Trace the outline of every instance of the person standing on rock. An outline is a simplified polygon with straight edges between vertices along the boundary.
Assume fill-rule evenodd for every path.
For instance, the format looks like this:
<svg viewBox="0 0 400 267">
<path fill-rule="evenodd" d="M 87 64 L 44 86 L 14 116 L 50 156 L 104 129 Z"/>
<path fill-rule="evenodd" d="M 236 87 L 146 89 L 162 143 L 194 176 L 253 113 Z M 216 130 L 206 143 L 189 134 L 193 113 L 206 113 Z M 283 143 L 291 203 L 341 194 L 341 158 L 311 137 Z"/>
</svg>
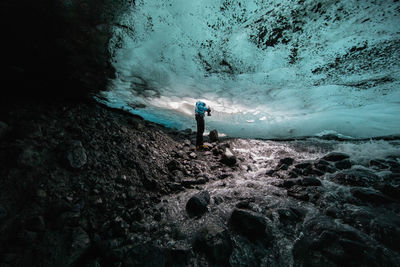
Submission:
<svg viewBox="0 0 400 267">
<path fill-rule="evenodd" d="M 203 135 L 205 127 L 205 119 L 204 121 L 205 112 L 207 111 L 208 116 L 210 116 L 211 109 L 203 102 L 202 101 L 198 101 L 196 102 L 195 111 L 195 117 L 197 124 L 196 144 L 196 150 L 198 150 L 204 148 L 209 148 L 205 145 L 203 145 Z"/>
</svg>

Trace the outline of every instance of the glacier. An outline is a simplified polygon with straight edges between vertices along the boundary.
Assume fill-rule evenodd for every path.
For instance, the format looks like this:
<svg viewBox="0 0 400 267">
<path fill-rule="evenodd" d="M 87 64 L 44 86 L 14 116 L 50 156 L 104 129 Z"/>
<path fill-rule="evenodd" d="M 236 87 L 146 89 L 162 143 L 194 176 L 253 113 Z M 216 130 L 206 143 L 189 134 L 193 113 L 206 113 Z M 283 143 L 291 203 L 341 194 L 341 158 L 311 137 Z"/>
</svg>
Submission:
<svg viewBox="0 0 400 267">
<path fill-rule="evenodd" d="M 148 120 L 179 129 L 195 129 L 194 104 L 199 98 L 212 107 L 212 116 L 206 118 L 206 129 L 214 129 L 231 137 L 272 138 L 286 138 L 335 134 L 351 138 L 364 138 L 400 134 L 400 29 L 400 2 L 385 0 L 346 1 L 334 0 L 323 1 L 301 0 L 254 0 L 244 1 L 222 0 L 136 0 L 131 8 L 113 28 L 113 37 L 108 45 L 117 77 L 109 82 L 108 90 L 96 98 L 110 106 L 126 109 Z"/>
</svg>

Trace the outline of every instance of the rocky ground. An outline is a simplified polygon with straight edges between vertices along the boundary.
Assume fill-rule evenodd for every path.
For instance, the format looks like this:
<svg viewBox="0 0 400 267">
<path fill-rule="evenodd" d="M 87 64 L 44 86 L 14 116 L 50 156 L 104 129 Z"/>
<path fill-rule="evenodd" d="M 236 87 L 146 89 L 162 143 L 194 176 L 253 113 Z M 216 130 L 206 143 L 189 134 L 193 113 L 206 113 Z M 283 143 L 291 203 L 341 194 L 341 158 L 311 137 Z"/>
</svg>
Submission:
<svg viewBox="0 0 400 267">
<path fill-rule="evenodd" d="M 390 141 L 394 152 L 378 158 L 371 154 L 362 163 L 351 155 L 336 150 L 339 141 L 294 140 L 282 142 L 272 141 L 229 139 L 212 142 L 209 150 L 195 151 L 193 144 L 194 134 L 189 130 L 180 132 L 147 122 L 138 117 L 94 103 L 44 103 L 16 105 L 2 114 L 0 125 L 0 266 L 322 266 L 397 266 L 400 261 L 400 198 L 400 146 L 397 141 Z"/>
</svg>

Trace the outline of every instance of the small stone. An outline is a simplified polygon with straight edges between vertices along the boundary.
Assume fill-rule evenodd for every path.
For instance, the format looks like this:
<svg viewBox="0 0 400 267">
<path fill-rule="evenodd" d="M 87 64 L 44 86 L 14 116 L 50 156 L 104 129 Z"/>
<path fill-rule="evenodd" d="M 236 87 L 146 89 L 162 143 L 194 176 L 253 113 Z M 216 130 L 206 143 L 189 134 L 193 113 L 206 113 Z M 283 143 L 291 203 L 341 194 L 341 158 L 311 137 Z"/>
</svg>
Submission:
<svg viewBox="0 0 400 267">
<path fill-rule="evenodd" d="M 190 217 L 199 216 L 200 216 L 209 210 L 208 209 L 207 207 L 210 202 L 210 196 L 208 191 L 203 191 L 195 195 L 190 198 L 186 205 L 186 210 Z"/>
<path fill-rule="evenodd" d="M 174 171 L 175 170 L 181 170 L 182 168 L 181 164 L 176 160 L 174 159 L 172 160 L 171 161 L 167 163 L 167 167 L 170 172 Z"/>
<path fill-rule="evenodd" d="M 67 158 L 71 167 L 77 169 L 78 169 L 84 166 L 87 162 L 87 158 L 86 151 L 83 147 L 81 142 L 79 141 L 74 141 L 67 153 Z"/>
<path fill-rule="evenodd" d="M 36 191 L 36 195 L 37 197 L 42 199 L 47 197 L 47 195 L 46 191 L 42 190 L 44 189 L 39 189 Z"/>
<path fill-rule="evenodd" d="M 142 144 L 138 144 L 137 147 L 139 149 L 145 151 L 147 150 L 145 145 L 141 143 Z"/>
<path fill-rule="evenodd" d="M 211 143 L 216 142 L 220 141 L 219 140 L 218 133 L 219 132 L 215 129 L 211 131 L 210 130 L 209 137 Z"/>
<path fill-rule="evenodd" d="M 197 158 L 197 154 L 193 152 L 192 151 L 189 155 L 190 158 L 192 159 L 196 159 Z"/>
<path fill-rule="evenodd" d="M 127 175 L 122 175 L 118 177 L 117 176 L 116 182 L 122 184 L 128 184 L 130 183 L 126 176 Z"/>
<path fill-rule="evenodd" d="M 184 158 L 185 154 L 182 150 L 177 151 L 174 155 L 174 157 L 179 158 Z"/>
<path fill-rule="evenodd" d="M 228 165 L 229 166 L 233 166 L 235 165 L 237 161 L 236 157 L 230 148 L 225 148 L 225 152 L 222 155 L 222 157 L 220 161 L 224 164 Z"/>
<path fill-rule="evenodd" d="M 338 152 L 331 152 L 323 157 L 322 159 L 327 160 L 325 161 L 330 161 L 335 162 L 350 158 L 348 157 L 350 156 L 344 153 Z"/>
</svg>

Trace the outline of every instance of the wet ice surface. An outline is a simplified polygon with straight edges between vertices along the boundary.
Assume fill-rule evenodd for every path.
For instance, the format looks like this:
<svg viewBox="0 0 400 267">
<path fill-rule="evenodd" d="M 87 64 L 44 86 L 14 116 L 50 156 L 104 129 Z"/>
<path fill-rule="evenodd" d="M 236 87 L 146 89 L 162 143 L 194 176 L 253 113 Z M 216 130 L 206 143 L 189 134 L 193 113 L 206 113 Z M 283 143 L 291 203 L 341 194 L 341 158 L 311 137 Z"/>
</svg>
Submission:
<svg viewBox="0 0 400 267">
<path fill-rule="evenodd" d="M 209 159 L 210 181 L 203 185 L 163 198 L 156 208 L 162 212 L 161 226 L 164 224 L 167 233 L 156 241 L 160 245 L 171 248 L 190 248 L 194 238 L 199 229 L 207 225 L 218 225 L 225 229 L 229 229 L 233 248 L 229 261 L 232 266 L 290 266 L 300 264 L 319 264 L 331 261 L 339 265 L 347 261 L 349 247 L 353 247 L 353 254 L 364 258 L 355 260 L 355 263 L 378 265 L 392 265 L 399 257 L 399 247 L 395 238 L 399 237 L 400 207 L 398 200 L 380 200 L 381 194 L 373 195 L 352 193 L 353 188 L 371 188 L 381 188 L 384 184 L 396 186 L 400 184 L 399 168 L 400 141 L 343 142 L 314 139 L 286 142 L 236 139 L 229 142 L 238 159 L 238 165 L 232 169 L 211 160 L 212 154 L 205 156 L 204 160 Z M 305 173 L 293 178 L 289 177 L 298 163 L 309 162 L 313 164 L 331 151 L 344 152 L 349 155 L 352 166 L 350 170 L 362 170 L 372 174 L 361 187 L 355 187 L 335 178 L 339 172 L 345 172 L 336 169 L 332 174 L 327 172 L 320 175 Z M 231 229 L 229 222 L 232 211 L 238 204 L 243 208 L 262 215 L 272 229 L 272 241 L 250 240 L 245 236 Z M 190 197 L 206 189 L 212 197 L 207 211 L 202 217 L 190 218 L 185 210 L 185 206 Z M 282 186 L 283 181 L 298 181 L 302 178 L 311 176 L 316 177 L 322 181 L 322 186 L 306 186 L 302 185 Z M 394 165 L 390 168 L 369 166 L 372 159 L 388 159 Z M 275 170 L 280 160 L 289 157 L 295 161 L 287 170 L 269 171 Z M 311 255 L 316 255 L 315 251 L 323 255 L 322 260 L 302 259 Z M 329 232 L 338 237 L 327 238 Z M 315 243 L 323 248 L 315 250 Z M 179 238 L 174 237 L 174 231 L 179 233 Z M 200 151 L 198 162 L 202 162 Z M 146 218 L 150 224 L 151 218 Z"/>
</svg>

